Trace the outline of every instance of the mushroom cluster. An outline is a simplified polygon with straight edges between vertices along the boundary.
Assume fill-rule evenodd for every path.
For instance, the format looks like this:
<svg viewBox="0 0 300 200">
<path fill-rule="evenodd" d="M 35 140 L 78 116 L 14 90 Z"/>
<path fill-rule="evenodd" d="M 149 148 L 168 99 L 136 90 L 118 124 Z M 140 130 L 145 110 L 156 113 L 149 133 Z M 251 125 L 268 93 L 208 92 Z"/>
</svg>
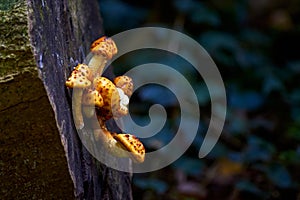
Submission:
<svg viewBox="0 0 300 200">
<path fill-rule="evenodd" d="M 112 81 L 107 78 L 102 76 L 103 70 L 106 64 L 117 52 L 117 48 L 115 42 L 110 38 L 104 36 L 92 43 L 90 50 L 92 54 L 92 56 L 87 64 L 79 64 L 75 67 L 70 76 L 65 83 L 68 88 L 73 88 L 73 116 L 76 128 L 81 129 L 84 127 L 84 117 L 89 118 L 96 115 L 99 127 L 94 129 L 94 135 L 97 140 L 101 140 L 110 153 L 118 157 L 130 157 L 135 162 L 140 163 L 144 161 L 145 155 L 145 150 L 143 145 L 138 138 L 133 135 L 124 133 L 120 134 L 110 132 L 105 125 L 106 121 L 112 118 L 119 118 L 128 114 L 128 109 L 129 99 L 133 92 L 133 82 L 131 78 L 127 76 L 118 76 Z"/>
</svg>

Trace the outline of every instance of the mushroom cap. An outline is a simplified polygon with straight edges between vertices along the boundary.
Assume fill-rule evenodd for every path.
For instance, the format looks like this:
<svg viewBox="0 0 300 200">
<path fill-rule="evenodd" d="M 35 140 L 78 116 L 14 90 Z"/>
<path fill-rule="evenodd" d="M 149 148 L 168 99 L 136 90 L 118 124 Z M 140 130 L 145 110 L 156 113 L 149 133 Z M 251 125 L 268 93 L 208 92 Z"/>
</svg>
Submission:
<svg viewBox="0 0 300 200">
<path fill-rule="evenodd" d="M 87 77 L 90 81 L 92 77 L 91 74 L 92 76 L 90 69 L 88 65 L 84 64 L 79 64 L 73 69 L 79 71 L 81 74 L 82 72 L 82 75 L 86 77 Z"/>
<path fill-rule="evenodd" d="M 99 92 L 96 90 L 89 89 L 84 93 L 83 97 L 82 102 L 84 105 L 87 105 L 99 107 L 103 106 L 104 102 L 103 103 L 103 99 Z"/>
<path fill-rule="evenodd" d="M 90 86 L 91 85 L 91 81 L 89 79 L 90 75 L 90 71 L 87 65 L 83 64 L 78 64 L 74 69 L 71 74 L 71 76 L 67 79 L 66 83 L 65 83 L 67 87 L 74 88 L 86 88 Z"/>
<path fill-rule="evenodd" d="M 113 115 L 113 113 L 117 113 L 120 108 L 120 99 L 119 94 L 115 85 L 108 79 L 104 77 L 99 77 L 95 78 L 93 83 L 96 90 L 99 92 L 103 99 L 103 106 L 99 109 L 100 113 L 101 116 L 103 120 L 107 120 L 111 118 Z"/>
<path fill-rule="evenodd" d="M 144 161 L 145 157 L 145 149 L 142 143 L 136 136 L 129 134 L 113 134 L 114 139 L 118 141 L 119 145 L 120 143 L 124 149 L 128 151 L 130 156 L 133 160 L 134 162 L 141 163 Z"/>
<path fill-rule="evenodd" d="M 117 48 L 115 43 L 112 39 L 105 36 L 103 36 L 92 43 L 90 50 L 93 54 L 97 55 L 101 55 L 107 58 L 107 59 L 111 59 L 116 53 L 117 55 Z"/>
<path fill-rule="evenodd" d="M 119 76 L 114 79 L 115 86 L 116 85 L 119 89 L 120 87 L 129 98 L 132 95 L 133 91 L 133 86 L 134 88 L 133 81 L 130 77 L 126 76 Z"/>
</svg>

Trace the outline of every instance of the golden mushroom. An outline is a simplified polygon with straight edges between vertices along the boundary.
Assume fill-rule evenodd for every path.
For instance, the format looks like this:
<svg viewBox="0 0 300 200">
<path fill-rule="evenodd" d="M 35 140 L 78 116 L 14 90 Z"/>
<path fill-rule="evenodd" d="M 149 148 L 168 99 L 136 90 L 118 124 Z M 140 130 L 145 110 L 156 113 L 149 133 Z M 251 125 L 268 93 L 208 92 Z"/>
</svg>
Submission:
<svg viewBox="0 0 300 200">
<path fill-rule="evenodd" d="M 103 144 L 108 151 L 108 152 L 117 157 L 127 157 L 131 158 L 134 162 L 139 163 L 145 162 L 144 161 L 145 157 L 145 149 L 143 145 L 138 138 L 133 135 L 129 134 L 123 134 L 111 133 L 106 129 L 105 125 L 101 122 L 100 129 L 95 129 L 94 131 L 94 135 L 96 139 L 97 140 L 101 140 Z"/>
<path fill-rule="evenodd" d="M 72 88 L 73 88 L 73 102 L 72 100 L 74 110 L 73 111 L 74 117 L 74 121 L 77 128 L 81 129 L 84 127 L 83 116 L 82 117 L 81 103 L 83 92 L 84 89 L 89 87 L 91 86 L 91 82 L 89 79 L 90 75 L 90 71 L 87 65 L 83 64 L 80 64 L 75 67 L 70 76 L 65 83 L 67 87 Z"/>
<path fill-rule="evenodd" d="M 122 90 L 118 89 L 110 80 L 104 77 L 98 77 L 94 80 L 93 84 L 96 90 L 100 93 L 103 98 L 104 103 L 102 107 L 98 109 L 99 111 L 99 116 L 105 121 L 113 117 L 117 118 L 125 115 L 128 114 L 128 110 L 127 106 L 129 101 L 128 97 L 124 94 Z"/>
<path fill-rule="evenodd" d="M 94 133 L 96 140 L 101 140 L 110 153 L 119 157 L 130 157 L 135 162 L 140 163 L 144 161 L 145 157 L 145 149 L 142 143 L 134 135 L 128 134 L 118 134 L 109 132 L 105 125 L 105 121 L 113 117 L 117 118 L 128 114 L 129 97 L 133 94 L 133 83 L 131 78 L 127 76 L 120 76 L 115 78 L 113 82 L 102 76 L 103 70 L 108 60 L 110 60 L 118 51 L 114 41 L 110 38 L 104 36 L 93 42 L 90 49 L 91 51 L 91 55 L 88 59 L 88 64 L 80 64 L 75 67 L 70 76 L 65 83 L 68 88 L 73 88 L 73 108 L 74 121 L 77 128 L 81 129 L 84 127 L 84 123 L 82 113 L 82 105 L 85 116 L 89 118 L 93 116 L 96 108 L 97 112 L 96 114 L 97 120 L 92 122 Z"/>
<path fill-rule="evenodd" d="M 132 95 L 133 91 L 133 82 L 131 78 L 127 76 L 119 76 L 114 79 L 114 82 L 116 86 L 117 87 L 123 90 L 125 94 L 129 97 Z"/>
<path fill-rule="evenodd" d="M 108 60 L 112 59 L 112 58 L 116 53 L 117 55 L 117 49 L 116 45 L 112 39 L 105 36 L 103 36 L 92 43 L 90 50 L 92 54 L 92 56 L 88 62 L 88 66 L 89 66 L 92 72 L 93 76 L 101 76 L 106 63 L 107 63 Z"/>
<path fill-rule="evenodd" d="M 114 139 L 117 141 L 117 145 L 121 146 L 124 150 L 128 151 L 128 154 L 131 159 L 135 162 L 140 163 L 144 162 L 145 154 L 145 149 L 143 145 L 137 137 L 133 135 L 129 134 L 113 134 Z"/>
</svg>

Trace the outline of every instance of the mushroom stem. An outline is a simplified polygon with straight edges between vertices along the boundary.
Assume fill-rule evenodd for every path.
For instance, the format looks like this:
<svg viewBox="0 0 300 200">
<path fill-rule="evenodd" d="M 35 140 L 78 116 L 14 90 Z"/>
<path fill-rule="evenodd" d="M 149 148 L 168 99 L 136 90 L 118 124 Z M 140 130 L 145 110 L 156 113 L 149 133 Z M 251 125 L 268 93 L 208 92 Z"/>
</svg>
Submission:
<svg viewBox="0 0 300 200">
<path fill-rule="evenodd" d="M 94 116 L 95 112 L 95 108 L 96 107 L 92 106 L 85 105 L 83 108 L 83 112 L 87 118 L 92 118 L 90 117 Z"/>
<path fill-rule="evenodd" d="M 92 73 L 94 77 L 101 76 L 103 72 L 103 70 L 105 66 L 107 61 L 112 59 L 113 56 L 117 53 L 117 49 L 116 45 L 112 39 L 105 36 L 103 36 L 92 43 L 90 49 L 92 56 L 88 60 L 88 64 L 90 68 L 91 68 L 93 72 Z"/>
<path fill-rule="evenodd" d="M 93 115 L 94 117 L 96 107 L 100 107 L 103 106 L 103 99 L 101 95 L 100 95 L 98 91 L 91 89 L 89 89 L 83 93 L 82 101 L 83 107 L 82 106 L 83 113 L 84 113 L 86 117 L 91 118 Z"/>
<path fill-rule="evenodd" d="M 83 90 L 89 87 L 90 87 L 91 83 L 88 78 L 90 77 L 90 70 L 89 70 L 87 65 L 82 64 L 78 64 L 72 72 L 70 77 L 67 79 L 66 83 L 65 83 L 67 87 L 72 88 L 73 88 L 73 99 L 72 103 L 73 111 L 73 116 L 76 128 L 82 129 L 84 126 L 83 117 L 81 111 L 81 103 L 83 94 Z"/>
<path fill-rule="evenodd" d="M 105 148 L 106 150 L 107 148 L 108 152 L 114 156 L 119 157 L 129 157 L 129 152 L 125 150 L 117 140 L 115 140 L 111 133 L 107 130 L 105 126 L 101 126 L 100 129 L 94 129 L 94 136 L 97 141 L 101 141 Z"/>
<path fill-rule="evenodd" d="M 97 77 L 102 75 L 104 68 L 107 62 L 107 60 L 104 56 L 100 55 L 94 54 L 90 59 L 88 62 L 88 65 L 91 71 L 93 77 Z"/>
<path fill-rule="evenodd" d="M 82 108 L 81 102 L 83 93 L 83 89 L 79 88 L 74 88 L 73 91 L 73 99 L 72 103 L 74 120 L 76 128 L 81 129 L 85 126 L 84 125 L 82 113 Z"/>
</svg>

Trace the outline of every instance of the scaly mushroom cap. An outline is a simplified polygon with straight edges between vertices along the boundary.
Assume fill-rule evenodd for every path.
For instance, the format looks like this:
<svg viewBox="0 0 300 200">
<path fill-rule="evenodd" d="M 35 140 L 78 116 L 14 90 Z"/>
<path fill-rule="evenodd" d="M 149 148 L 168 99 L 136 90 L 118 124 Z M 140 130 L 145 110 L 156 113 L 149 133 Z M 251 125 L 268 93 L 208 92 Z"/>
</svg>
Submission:
<svg viewBox="0 0 300 200">
<path fill-rule="evenodd" d="M 78 64 L 74 69 L 71 74 L 71 76 L 67 79 L 66 83 L 65 83 L 67 87 L 74 88 L 86 88 L 90 86 L 91 85 L 91 81 L 89 80 L 90 74 L 90 72 L 88 66 L 84 64 Z"/>
<path fill-rule="evenodd" d="M 103 100 L 103 99 L 99 92 L 96 90 L 89 89 L 89 90 L 85 91 L 87 92 L 83 94 L 82 104 L 83 103 L 85 105 L 93 106 L 95 105 L 97 107 L 102 107 L 104 103 Z"/>
<path fill-rule="evenodd" d="M 114 79 L 115 86 L 116 85 L 119 89 L 120 87 L 129 98 L 132 95 L 133 91 L 133 82 L 131 78 L 127 76 L 119 76 Z"/>
<path fill-rule="evenodd" d="M 113 113 L 117 113 L 120 107 L 120 99 L 119 94 L 115 85 L 108 79 L 104 77 L 97 77 L 94 81 L 93 83 L 96 90 L 99 92 L 103 99 L 103 106 L 99 109 L 101 118 L 104 120 L 106 120 L 110 119 L 113 115 Z"/>
<path fill-rule="evenodd" d="M 105 36 L 102 37 L 92 43 L 90 50 L 93 54 L 97 55 L 101 55 L 105 57 L 110 60 L 116 53 L 117 55 L 117 49 L 116 45 L 112 39 Z"/>
<path fill-rule="evenodd" d="M 122 146 L 123 148 L 129 152 L 130 152 L 130 156 L 133 160 L 134 162 L 141 163 L 144 161 L 145 155 L 145 149 L 143 145 L 139 140 L 139 139 L 134 136 L 135 135 L 127 134 L 113 134 L 114 139 L 118 141 Z"/>
</svg>

